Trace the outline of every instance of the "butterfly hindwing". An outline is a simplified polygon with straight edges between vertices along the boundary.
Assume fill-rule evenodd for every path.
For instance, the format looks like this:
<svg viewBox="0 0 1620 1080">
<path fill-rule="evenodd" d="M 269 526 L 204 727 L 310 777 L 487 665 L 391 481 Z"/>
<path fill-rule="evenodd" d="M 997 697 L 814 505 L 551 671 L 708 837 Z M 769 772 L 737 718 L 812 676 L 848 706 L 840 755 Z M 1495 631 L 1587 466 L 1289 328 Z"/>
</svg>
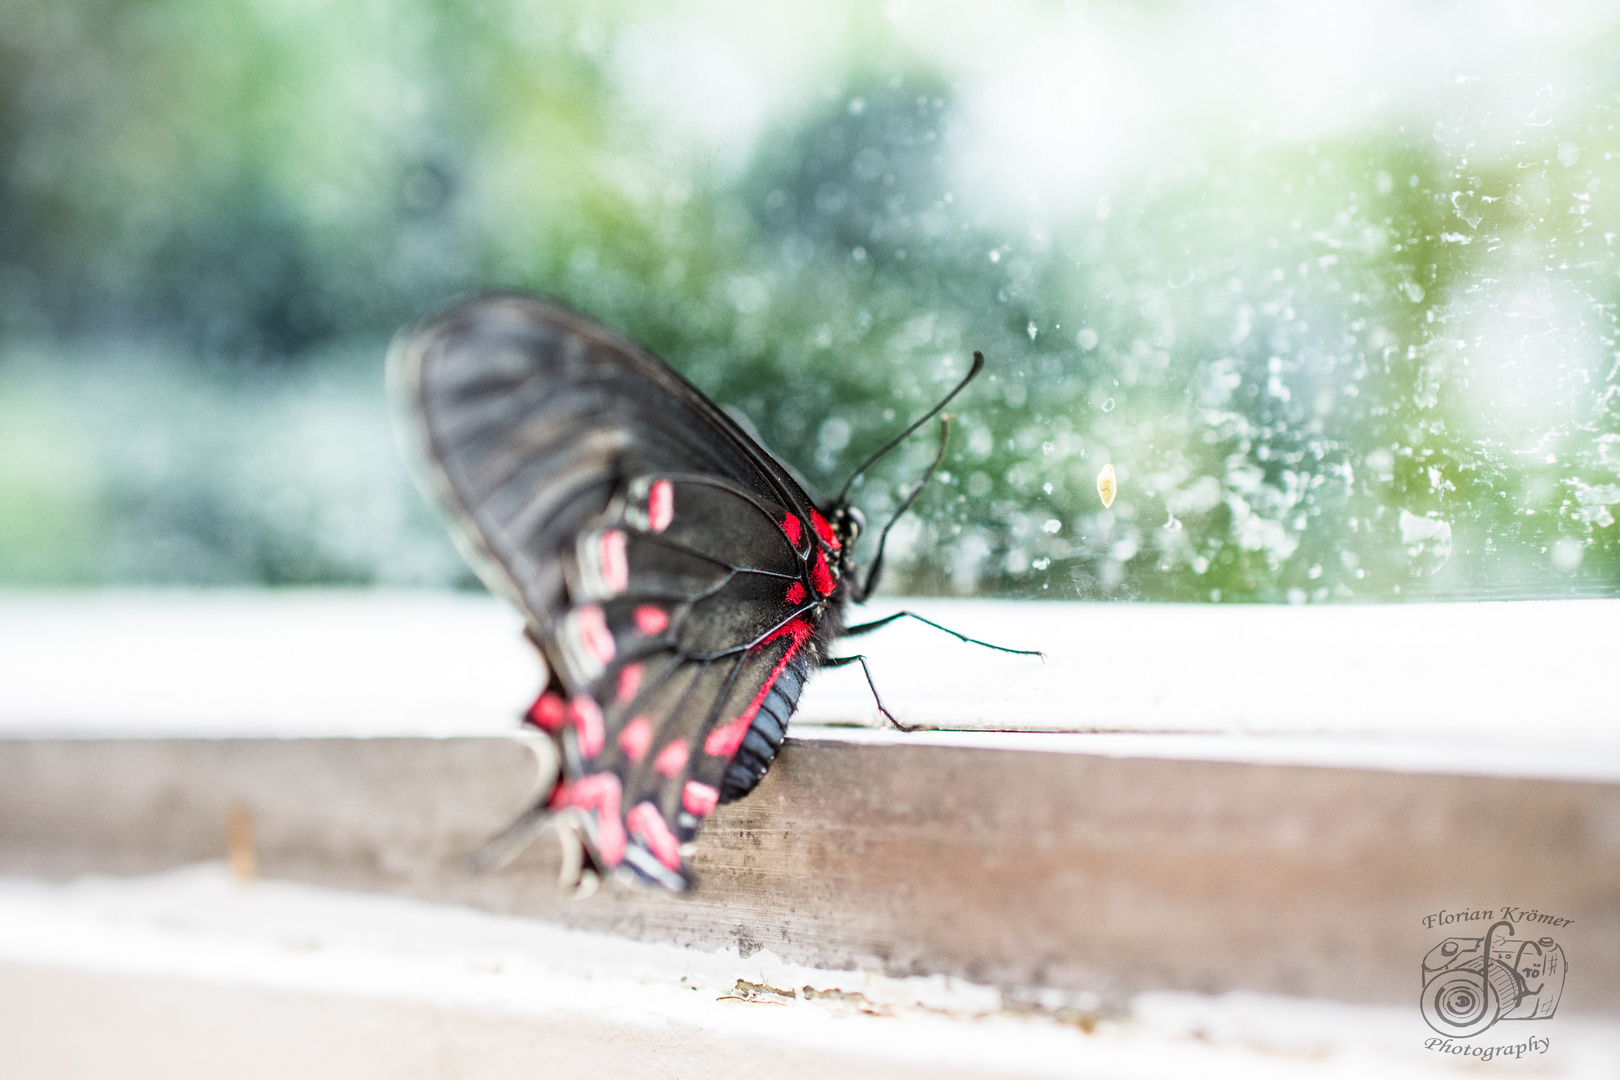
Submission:
<svg viewBox="0 0 1620 1080">
<path fill-rule="evenodd" d="M 798 483 L 730 419 L 653 356 L 580 315 L 541 301 L 505 296 L 472 301 L 424 325 L 396 352 L 395 377 L 406 391 L 433 487 L 468 536 L 469 552 L 487 583 L 519 604 L 552 671 L 552 683 L 530 711 L 530 719 L 557 739 L 564 765 L 550 805 L 573 822 L 600 869 L 628 866 L 642 877 L 676 889 L 686 885 L 685 850 L 716 803 L 747 793 L 769 765 L 823 642 L 836 629 L 836 561 L 828 562 L 830 530 Z"/>
<path fill-rule="evenodd" d="M 568 611 L 556 636 L 557 653 L 575 694 L 538 710 L 543 725 L 558 733 L 570 782 L 553 796 L 555 806 L 579 813 L 581 830 L 598 864 L 611 868 L 627 861 L 641 875 L 674 887 L 685 883 L 683 850 L 716 804 L 759 780 L 779 744 L 813 651 L 800 552 L 784 524 L 790 514 L 728 484 L 692 477 L 650 476 L 629 481 L 629 497 L 582 534 L 569 580 L 581 582 L 577 595 L 590 601 Z"/>
</svg>

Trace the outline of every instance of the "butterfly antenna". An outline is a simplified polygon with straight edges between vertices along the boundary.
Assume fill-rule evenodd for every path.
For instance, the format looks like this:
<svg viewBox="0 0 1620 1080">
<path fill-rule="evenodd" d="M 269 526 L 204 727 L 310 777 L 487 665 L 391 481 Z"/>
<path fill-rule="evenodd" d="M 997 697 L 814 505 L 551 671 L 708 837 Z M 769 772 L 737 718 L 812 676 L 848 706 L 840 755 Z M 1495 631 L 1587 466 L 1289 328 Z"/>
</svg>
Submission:
<svg viewBox="0 0 1620 1080">
<path fill-rule="evenodd" d="M 899 445 L 945 408 L 981 371 L 985 363 L 982 352 L 975 351 L 971 370 L 958 385 L 927 413 L 914 422 L 867 459 L 848 478 L 837 496 L 836 503 L 843 503 L 852 485 L 866 470 Z"/>
<path fill-rule="evenodd" d="M 876 552 L 857 599 L 863 602 L 875 585 L 882 567 L 885 545 L 891 530 L 919 496 L 943 460 L 948 443 L 951 415 L 947 414 L 941 417 L 939 445 L 934 458 L 920 479 L 899 505 L 880 533 Z"/>
</svg>

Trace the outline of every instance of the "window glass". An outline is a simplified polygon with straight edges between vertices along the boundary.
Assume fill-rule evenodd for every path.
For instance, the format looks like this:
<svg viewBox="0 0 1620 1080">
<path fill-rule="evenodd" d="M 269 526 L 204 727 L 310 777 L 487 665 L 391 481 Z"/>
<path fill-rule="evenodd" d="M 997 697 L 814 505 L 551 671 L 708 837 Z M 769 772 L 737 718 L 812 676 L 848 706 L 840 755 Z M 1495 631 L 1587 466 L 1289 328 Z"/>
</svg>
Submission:
<svg viewBox="0 0 1620 1080">
<path fill-rule="evenodd" d="M 1296 602 L 1613 595 L 1620 586 L 1620 16 L 1607 4 L 1363 6 L 1352 13 L 1292 4 L 704 5 L 545 3 L 298 5 L 192 0 L 0 2 L 0 582 L 19 583 L 471 583 L 396 463 L 380 392 L 381 354 L 395 328 L 470 289 L 507 284 L 557 295 L 646 342 L 722 403 L 746 413 L 767 443 L 828 493 L 874 448 L 940 397 L 982 349 L 989 365 L 958 403 L 946 463 L 891 541 L 890 591 L 1039 598 Z M 854 490 L 870 522 L 881 523 L 933 456 L 932 430 L 881 462 Z M 1098 482 L 1108 466 L 1117 492 L 1105 507 Z"/>
</svg>

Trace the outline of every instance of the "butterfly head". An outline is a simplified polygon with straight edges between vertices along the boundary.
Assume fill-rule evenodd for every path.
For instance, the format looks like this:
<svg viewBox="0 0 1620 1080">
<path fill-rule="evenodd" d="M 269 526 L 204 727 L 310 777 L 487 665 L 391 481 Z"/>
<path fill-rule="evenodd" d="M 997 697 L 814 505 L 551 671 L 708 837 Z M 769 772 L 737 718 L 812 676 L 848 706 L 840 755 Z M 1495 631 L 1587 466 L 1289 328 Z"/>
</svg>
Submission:
<svg viewBox="0 0 1620 1080">
<path fill-rule="evenodd" d="M 858 508 L 848 504 L 837 506 L 829 516 L 833 532 L 838 541 L 840 552 L 840 576 L 847 576 L 853 567 L 855 543 L 865 526 L 864 517 Z"/>
</svg>

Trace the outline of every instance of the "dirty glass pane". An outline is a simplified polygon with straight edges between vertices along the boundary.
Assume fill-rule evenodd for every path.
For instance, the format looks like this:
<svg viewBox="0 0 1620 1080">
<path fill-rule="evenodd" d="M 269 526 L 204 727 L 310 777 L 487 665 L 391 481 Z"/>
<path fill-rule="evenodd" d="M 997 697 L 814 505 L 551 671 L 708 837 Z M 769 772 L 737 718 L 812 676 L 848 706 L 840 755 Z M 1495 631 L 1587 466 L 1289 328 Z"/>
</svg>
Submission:
<svg viewBox="0 0 1620 1080">
<path fill-rule="evenodd" d="M 552 293 L 639 337 L 759 429 L 768 443 L 826 490 L 986 353 L 987 372 L 960 400 L 944 470 L 894 535 L 890 590 L 1035 598 L 1301 602 L 1596 595 L 1620 593 L 1620 245 L 1620 14 L 1606 4 L 1364 6 L 1353 12 L 1264 3 L 972 5 L 535 3 L 270 4 L 227 0 L 0 0 L 0 583 L 471 583 L 396 464 L 380 389 L 381 354 L 396 327 L 470 289 L 506 284 Z M 882 463 L 854 492 L 870 520 L 881 521 L 933 454 L 929 433 Z M 1105 464 L 1118 487 L 1110 507 L 1097 492 Z"/>
</svg>

